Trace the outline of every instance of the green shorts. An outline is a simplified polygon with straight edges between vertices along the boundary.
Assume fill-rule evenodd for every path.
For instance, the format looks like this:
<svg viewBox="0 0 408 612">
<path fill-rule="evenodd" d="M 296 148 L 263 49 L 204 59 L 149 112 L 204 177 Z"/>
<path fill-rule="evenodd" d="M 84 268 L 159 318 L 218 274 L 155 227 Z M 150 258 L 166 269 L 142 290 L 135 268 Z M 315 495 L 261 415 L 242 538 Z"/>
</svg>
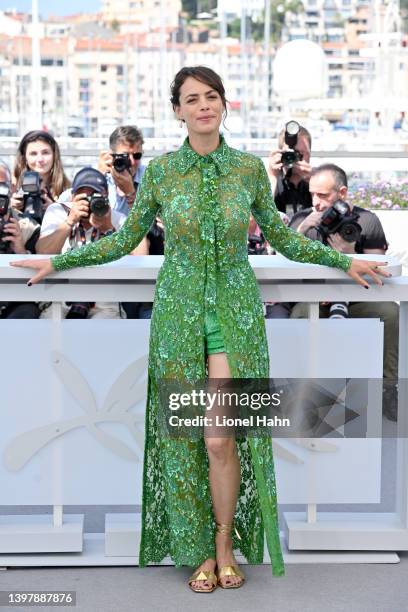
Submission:
<svg viewBox="0 0 408 612">
<path fill-rule="evenodd" d="M 225 352 L 224 344 L 220 326 L 218 320 L 217 315 L 215 311 L 210 311 L 205 313 L 204 327 L 206 350 L 207 355 Z"/>
</svg>

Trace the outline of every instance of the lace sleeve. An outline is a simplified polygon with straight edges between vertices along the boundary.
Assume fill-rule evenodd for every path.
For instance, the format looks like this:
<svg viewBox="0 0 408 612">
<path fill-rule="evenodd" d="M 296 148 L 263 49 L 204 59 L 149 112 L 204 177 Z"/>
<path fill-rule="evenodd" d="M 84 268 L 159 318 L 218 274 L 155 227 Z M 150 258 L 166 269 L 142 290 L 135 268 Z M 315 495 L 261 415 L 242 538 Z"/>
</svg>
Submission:
<svg viewBox="0 0 408 612">
<path fill-rule="evenodd" d="M 135 201 L 128 217 L 122 227 L 118 232 L 70 252 L 55 256 L 51 258 L 54 269 L 60 271 L 79 266 L 101 265 L 120 258 L 129 253 L 137 246 L 148 231 L 156 216 L 159 206 L 154 196 L 151 161 L 145 172 Z"/>
<path fill-rule="evenodd" d="M 255 219 L 262 230 L 267 241 L 279 252 L 290 259 L 304 263 L 313 263 L 335 267 L 347 272 L 352 262 L 352 258 L 320 243 L 309 239 L 285 225 L 282 221 L 272 198 L 269 180 L 263 162 L 259 159 L 259 169 L 257 179 L 257 191 L 255 200 L 252 206 L 252 212 Z"/>
</svg>

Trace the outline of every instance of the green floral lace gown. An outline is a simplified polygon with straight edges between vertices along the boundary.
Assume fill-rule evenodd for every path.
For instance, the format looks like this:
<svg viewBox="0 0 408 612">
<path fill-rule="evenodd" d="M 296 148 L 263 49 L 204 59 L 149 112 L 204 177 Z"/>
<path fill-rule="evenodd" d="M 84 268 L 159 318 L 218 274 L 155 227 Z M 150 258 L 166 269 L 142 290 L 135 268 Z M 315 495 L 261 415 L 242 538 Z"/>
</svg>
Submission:
<svg viewBox="0 0 408 612">
<path fill-rule="evenodd" d="M 146 414 L 140 566 L 161 561 L 168 554 L 176 565 L 196 566 L 209 557 L 215 557 L 214 540 L 215 531 L 208 477 L 208 459 L 203 439 L 170 438 L 160 434 L 158 420 L 158 384 L 161 379 L 168 378 L 191 382 L 205 379 L 206 361 L 204 338 L 204 315 L 206 309 L 215 309 L 220 324 L 232 377 L 242 378 L 268 378 L 269 360 L 262 305 L 256 280 L 247 255 L 247 230 L 251 211 L 270 244 L 290 259 L 333 266 L 348 271 L 350 258 L 292 231 L 283 224 L 271 196 L 269 179 L 261 159 L 229 147 L 221 135 L 220 146 L 212 153 L 202 157 L 191 148 L 187 139 L 179 150 L 152 160 L 147 167 L 136 201 L 122 229 L 115 234 L 73 252 L 53 257 L 52 262 L 56 270 L 107 263 L 128 254 L 146 234 L 156 215 L 160 215 L 165 227 L 165 260 L 158 275 L 151 326 L 147 409 Z M 259 437 L 237 440 L 241 469 L 241 484 L 234 521 L 242 540 L 233 537 L 234 546 L 241 551 L 249 563 L 263 563 L 265 533 L 274 575 L 284 575 L 284 567 L 279 538 L 277 499 L 271 438 Z"/>
</svg>

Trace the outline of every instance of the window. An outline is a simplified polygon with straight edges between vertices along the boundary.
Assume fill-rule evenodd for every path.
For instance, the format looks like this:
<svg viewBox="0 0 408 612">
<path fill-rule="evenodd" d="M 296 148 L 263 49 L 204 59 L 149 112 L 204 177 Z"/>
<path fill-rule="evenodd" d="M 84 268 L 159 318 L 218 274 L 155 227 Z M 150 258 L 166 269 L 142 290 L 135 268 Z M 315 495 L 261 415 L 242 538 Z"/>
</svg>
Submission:
<svg viewBox="0 0 408 612">
<path fill-rule="evenodd" d="M 20 58 L 16 57 L 13 60 L 13 64 L 15 65 L 19 65 L 30 66 L 31 64 L 31 59 L 27 57 L 22 58 L 22 61 L 20 61 Z"/>
<path fill-rule="evenodd" d="M 116 71 L 118 76 L 122 76 L 124 73 L 124 71 L 123 66 L 119 65 L 121 66 L 117 66 Z"/>
<path fill-rule="evenodd" d="M 106 72 L 108 68 L 108 66 L 104 64 L 101 64 L 100 69 L 101 72 Z"/>
<path fill-rule="evenodd" d="M 90 85 L 90 79 L 80 79 L 79 84 L 80 89 L 89 89 Z"/>
<path fill-rule="evenodd" d="M 44 66 L 63 66 L 63 61 L 62 59 L 46 58 L 41 58 L 41 65 Z"/>
</svg>

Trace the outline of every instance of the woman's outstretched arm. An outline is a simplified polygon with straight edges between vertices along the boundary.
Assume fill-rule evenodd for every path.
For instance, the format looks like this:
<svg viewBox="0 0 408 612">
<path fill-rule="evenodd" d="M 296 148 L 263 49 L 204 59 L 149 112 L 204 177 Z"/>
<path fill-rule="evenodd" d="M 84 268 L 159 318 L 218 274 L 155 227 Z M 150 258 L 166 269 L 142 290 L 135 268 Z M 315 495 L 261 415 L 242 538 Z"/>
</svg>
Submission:
<svg viewBox="0 0 408 612">
<path fill-rule="evenodd" d="M 17 267 L 27 267 L 36 270 L 37 274 L 32 277 L 28 284 L 35 284 L 43 278 L 54 271 L 60 271 L 80 266 L 80 267 L 103 264 L 116 260 L 129 253 L 137 246 L 148 231 L 159 209 L 159 205 L 154 196 L 153 187 L 153 171 L 150 162 L 145 172 L 135 201 L 127 219 L 119 231 L 98 241 L 63 254 L 57 255 L 49 259 L 16 261 L 10 264 Z"/>
<path fill-rule="evenodd" d="M 344 271 L 359 284 L 368 288 L 367 281 L 363 279 L 362 275 L 367 274 L 371 276 L 377 284 L 383 284 L 378 274 L 387 277 L 391 274 L 379 268 L 387 263 L 354 259 L 322 244 L 318 241 L 311 240 L 301 234 L 286 226 L 282 221 L 272 198 L 269 180 L 263 163 L 260 159 L 257 179 L 257 192 L 255 200 L 252 206 L 252 212 L 266 239 L 277 251 L 290 259 L 304 263 L 314 263 L 338 268 Z"/>
</svg>

